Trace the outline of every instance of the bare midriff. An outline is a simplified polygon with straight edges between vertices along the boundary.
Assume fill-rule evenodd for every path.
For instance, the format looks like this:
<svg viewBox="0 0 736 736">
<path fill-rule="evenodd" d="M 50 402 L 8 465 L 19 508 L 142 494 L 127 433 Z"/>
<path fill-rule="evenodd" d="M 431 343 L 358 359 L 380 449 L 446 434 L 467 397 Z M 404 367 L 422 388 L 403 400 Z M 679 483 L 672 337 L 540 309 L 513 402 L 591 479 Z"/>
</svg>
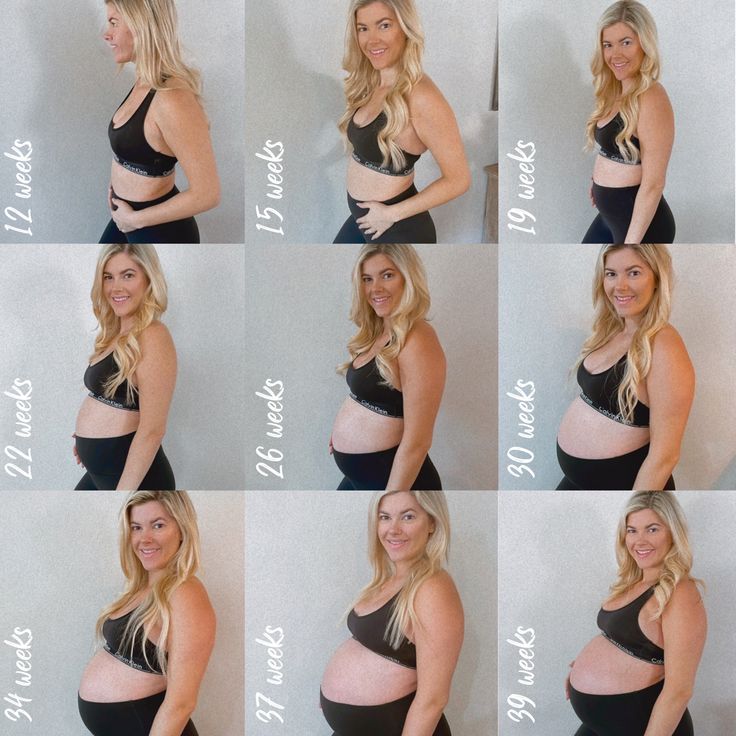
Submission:
<svg viewBox="0 0 736 736">
<path fill-rule="evenodd" d="M 79 694 L 82 699 L 92 702 L 111 703 L 142 699 L 166 690 L 167 679 L 163 676 L 141 671 L 131 667 L 117 659 L 103 649 L 99 649 L 84 670 L 79 689 Z"/>
<path fill-rule="evenodd" d="M 626 693 L 646 688 L 662 680 L 664 676 L 664 666 L 650 663 L 639 659 L 621 650 L 603 636 L 599 635 L 589 642 L 576 658 L 570 674 L 570 683 L 577 691 L 590 694 L 605 695 Z"/>
<path fill-rule="evenodd" d="M 593 173 L 593 181 L 597 184 L 604 187 L 617 188 L 633 186 L 641 184 L 642 176 L 642 165 L 635 165 L 623 164 L 600 155 L 596 155 Z"/>
<path fill-rule="evenodd" d="M 414 179 L 414 173 L 403 176 L 394 176 L 381 173 L 367 168 L 350 157 L 347 175 L 347 192 L 358 201 L 377 201 L 382 202 L 394 198 L 410 187 Z"/>
<path fill-rule="evenodd" d="M 379 705 L 397 700 L 415 691 L 417 687 L 417 674 L 415 670 L 396 663 L 371 651 L 353 638 L 347 640 L 335 651 L 327 665 L 321 685 L 322 692 L 327 699 L 336 702 L 354 705 Z"/>
<path fill-rule="evenodd" d="M 76 424 L 75 433 L 78 437 L 93 438 L 99 438 L 118 437 L 135 432 L 138 428 L 141 414 L 137 411 L 129 411 L 112 407 L 87 395 L 84 400 L 78 414 Z"/>
<path fill-rule="evenodd" d="M 345 453 L 366 453 L 382 451 L 398 446 L 402 439 L 404 423 L 403 418 L 384 416 L 363 406 L 349 396 L 344 401 L 339 410 L 334 423 L 332 433 L 332 445 L 337 451 Z"/>
<path fill-rule="evenodd" d="M 649 443 L 649 427 L 633 427 L 614 420 L 597 411 L 578 396 L 571 404 L 563 418 L 558 433 L 557 442 L 562 450 L 573 457 L 588 459 L 600 459 L 616 457 L 636 450 Z"/>
<path fill-rule="evenodd" d="M 150 177 L 137 174 L 125 168 L 113 159 L 111 171 L 111 185 L 116 195 L 123 199 L 136 202 L 144 202 L 156 199 L 166 194 L 173 188 L 175 181 L 175 174 L 163 177 Z"/>
</svg>

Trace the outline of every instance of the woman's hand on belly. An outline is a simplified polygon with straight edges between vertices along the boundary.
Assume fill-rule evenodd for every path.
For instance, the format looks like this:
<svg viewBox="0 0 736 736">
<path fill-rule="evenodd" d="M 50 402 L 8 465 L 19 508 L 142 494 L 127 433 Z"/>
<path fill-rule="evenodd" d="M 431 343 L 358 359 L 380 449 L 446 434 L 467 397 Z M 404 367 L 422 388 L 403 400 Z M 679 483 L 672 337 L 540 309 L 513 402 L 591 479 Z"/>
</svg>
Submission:
<svg viewBox="0 0 736 736">
<path fill-rule="evenodd" d="M 371 240 L 375 240 L 379 237 L 394 224 L 397 220 L 393 215 L 393 207 L 381 203 L 377 201 L 367 201 L 365 202 L 357 202 L 358 206 L 364 209 L 368 209 L 368 213 L 357 220 L 358 227 L 367 235 L 371 235 Z"/>
<path fill-rule="evenodd" d="M 112 218 L 119 230 L 123 233 L 128 233 L 140 228 L 137 217 L 137 211 L 132 208 L 127 202 L 112 195 L 110 199 L 112 205 L 111 210 L 111 214 Z"/>
</svg>

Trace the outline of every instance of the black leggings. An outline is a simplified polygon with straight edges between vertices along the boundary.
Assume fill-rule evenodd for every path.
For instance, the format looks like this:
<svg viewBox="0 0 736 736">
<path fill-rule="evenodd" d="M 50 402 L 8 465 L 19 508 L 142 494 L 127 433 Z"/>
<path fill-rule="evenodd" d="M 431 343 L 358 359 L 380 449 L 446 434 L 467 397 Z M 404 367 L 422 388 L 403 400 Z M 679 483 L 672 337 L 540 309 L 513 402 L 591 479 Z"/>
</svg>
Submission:
<svg viewBox="0 0 736 736">
<path fill-rule="evenodd" d="M 166 691 L 142 699 L 122 702 L 104 703 L 85 701 L 78 694 L 78 708 L 83 723 L 93 736 L 148 736 L 159 708 L 163 702 Z M 181 736 L 198 736 L 198 732 L 190 719 L 181 733 Z"/>
<path fill-rule="evenodd" d="M 339 469 L 345 475 L 337 490 L 384 490 L 388 483 L 393 463 L 398 446 L 387 450 L 369 453 L 343 453 L 333 449 L 333 456 Z M 427 455 L 412 486 L 412 490 L 441 490 L 442 486 L 437 470 Z"/>
<path fill-rule="evenodd" d="M 333 736 L 400 736 L 409 710 L 416 693 L 412 693 L 398 700 L 378 705 L 351 705 L 330 701 L 320 692 L 320 699 L 322 712 L 327 722 L 334 732 Z M 445 716 L 442 715 L 432 736 L 451 736 L 451 732 Z"/>
<path fill-rule="evenodd" d="M 642 690 L 627 693 L 610 695 L 595 695 L 578 692 L 570 685 L 570 702 L 576 714 L 583 724 L 576 732 L 574 736 L 644 736 L 655 702 L 663 688 L 664 680 L 656 684 Z M 693 736 L 694 731 L 691 717 L 687 709 L 672 736 Z"/>
<path fill-rule="evenodd" d="M 623 244 L 633 213 L 635 199 L 640 185 L 625 187 L 603 187 L 593 182 L 592 189 L 593 197 L 599 213 L 584 236 L 583 243 L 613 244 Z M 661 197 L 653 218 L 641 242 L 669 244 L 674 242 L 676 228 L 674 218 L 665 198 Z"/>
<path fill-rule="evenodd" d="M 199 231 L 194 216 L 183 219 L 142 228 L 123 234 L 111 218 L 99 242 L 103 244 L 136 243 L 200 243 Z M 136 211 L 157 205 L 170 199 L 180 192 L 175 185 L 168 193 L 156 199 L 144 202 L 124 200 Z M 120 198 L 113 194 L 116 198 Z"/>
<path fill-rule="evenodd" d="M 649 452 L 649 443 L 642 447 L 623 455 L 601 459 L 586 459 L 572 456 L 563 451 L 557 443 L 557 456 L 559 464 L 565 476 L 555 490 L 631 490 L 639 470 Z M 675 490 L 674 480 L 671 475 L 665 486 L 664 490 Z"/>
<path fill-rule="evenodd" d="M 74 490 L 115 490 L 122 475 L 130 447 L 135 436 L 134 432 L 124 436 L 108 438 L 94 438 L 76 437 L 76 447 L 79 458 L 87 471 Z M 162 447 L 159 448 L 146 475 L 139 486 L 139 490 L 175 490 L 176 486 L 172 469 Z"/>
<path fill-rule="evenodd" d="M 404 244 L 423 243 L 437 243 L 437 237 L 434 223 L 428 211 L 422 212 L 397 222 L 377 238 L 373 240 L 371 235 L 365 235 L 358 226 L 356 220 L 366 214 L 368 210 L 358 206 L 357 201 L 347 193 L 347 201 L 352 215 L 345 221 L 333 243 L 400 243 Z M 417 194 L 417 189 L 412 183 L 408 188 L 395 197 L 382 203 L 386 205 L 396 204 Z"/>
</svg>

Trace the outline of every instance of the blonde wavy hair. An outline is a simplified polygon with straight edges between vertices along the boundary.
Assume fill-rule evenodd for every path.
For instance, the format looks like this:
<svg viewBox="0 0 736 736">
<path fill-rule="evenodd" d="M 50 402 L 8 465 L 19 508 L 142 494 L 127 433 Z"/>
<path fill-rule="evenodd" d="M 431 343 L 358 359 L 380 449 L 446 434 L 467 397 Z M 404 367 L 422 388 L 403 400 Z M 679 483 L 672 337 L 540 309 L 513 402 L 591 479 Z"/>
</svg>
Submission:
<svg viewBox="0 0 736 736">
<path fill-rule="evenodd" d="M 579 367 L 587 355 L 602 347 L 624 329 L 624 319 L 618 314 L 605 292 L 604 282 L 607 256 L 611 253 L 627 248 L 635 252 L 652 270 L 655 280 L 655 288 L 650 302 L 646 309 L 634 334 L 626 358 L 626 366 L 617 393 L 618 405 L 624 423 L 631 423 L 638 398 L 637 385 L 650 373 L 653 341 L 657 333 L 669 323 L 674 277 L 670 253 L 667 246 L 659 244 L 640 244 L 624 245 L 603 245 L 599 253 L 594 276 L 592 293 L 595 312 L 592 333 L 585 342 L 575 367 Z"/>
<path fill-rule="evenodd" d="M 630 514 L 647 509 L 654 511 L 671 534 L 672 544 L 664 559 L 663 566 L 657 582 L 654 587 L 654 595 L 657 602 L 657 608 L 651 620 L 660 618 L 678 583 L 683 580 L 692 580 L 703 588 L 702 581 L 689 575 L 694 561 L 689 541 L 687 523 L 682 509 L 673 492 L 669 491 L 638 491 L 630 497 L 619 521 L 616 540 L 616 555 L 618 563 L 617 579 L 610 589 L 610 599 L 624 594 L 643 579 L 643 573 L 629 552 L 626 546 L 626 530 Z"/>
<path fill-rule="evenodd" d="M 167 286 L 155 248 L 147 244 L 109 244 L 101 250 L 98 260 L 91 295 L 94 314 L 98 321 L 99 329 L 90 361 L 106 352 L 112 346 L 113 359 L 119 369 L 105 383 L 103 391 L 105 397 L 111 399 L 120 385 L 127 381 L 127 404 L 133 404 L 136 391 L 132 378 L 141 359 L 139 336 L 153 321 L 158 320 L 167 308 Z M 104 272 L 110 258 L 120 253 L 125 253 L 141 267 L 149 283 L 139 308 L 134 317 L 133 327 L 125 334 L 120 334 L 120 320 L 115 314 L 104 294 Z"/>
<path fill-rule="evenodd" d="M 434 525 L 429 537 L 423 554 L 414 564 L 408 578 L 394 602 L 385 633 L 384 638 L 394 649 L 398 649 L 406 631 L 415 630 L 420 626 L 414 607 L 415 596 L 421 584 L 443 569 L 448 559 L 450 540 L 450 519 L 444 491 L 409 491 L 419 505 L 430 517 Z M 369 558 L 373 569 L 373 579 L 360 593 L 353 607 L 376 596 L 395 573 L 395 566 L 388 556 L 378 536 L 378 515 L 382 499 L 399 491 L 379 492 L 373 494 L 369 510 L 368 525 Z"/>
<path fill-rule="evenodd" d="M 170 600 L 176 589 L 196 574 L 200 564 L 200 540 L 196 514 L 189 496 L 185 491 L 134 491 L 129 494 L 120 513 L 120 564 L 126 580 L 124 592 L 117 600 L 103 609 L 97 621 L 96 632 L 98 639 L 102 640 L 102 627 L 106 620 L 123 611 L 149 587 L 149 578 L 131 544 L 131 511 L 134 507 L 151 502 L 159 502 L 177 524 L 181 537 L 180 546 L 168 564 L 166 571 L 152 586 L 134 610 L 124 631 L 119 651 L 123 653 L 129 652 L 132 658 L 135 643 L 149 639 L 153 628 L 160 624 L 161 631 L 156 650 L 156 663 L 148 662 L 146 647 L 142 647 L 145 661 L 152 670 L 155 666 L 162 674 L 166 675 L 166 644 L 170 626 L 171 614 Z"/>
<path fill-rule="evenodd" d="M 105 4 L 115 6 L 133 35 L 136 75 L 145 85 L 157 90 L 165 89 L 168 80 L 174 79 L 199 98 L 201 91 L 201 77 L 199 71 L 184 62 L 179 40 L 177 27 L 178 23 L 176 8 L 173 0 L 105 0 Z"/>
<path fill-rule="evenodd" d="M 413 246 L 404 244 L 367 244 L 362 247 L 352 273 L 352 301 L 350 317 L 359 330 L 348 342 L 350 360 L 338 367 L 338 372 L 345 373 L 356 357 L 370 350 L 385 331 L 384 319 L 379 317 L 365 297 L 362 279 L 364 262 L 375 255 L 383 254 L 391 260 L 404 279 L 404 288 L 399 303 L 392 313 L 387 344 L 380 347 L 376 355 L 376 365 L 383 380 L 389 386 L 394 387 L 398 384 L 396 368 L 396 362 L 409 334 L 416 323 L 426 318 L 431 303 L 425 270 L 422 262 Z"/>
<path fill-rule="evenodd" d="M 632 142 L 638 123 L 641 95 L 656 83 L 660 74 L 660 62 L 656 24 L 649 10 L 637 0 L 619 0 L 605 10 L 599 21 L 597 31 L 597 46 L 590 65 L 594 80 L 595 107 L 587 123 L 586 133 L 588 150 L 593 147 L 595 130 L 598 122 L 609 116 L 617 104 L 624 128 L 617 134 L 615 141 L 624 160 L 629 163 L 636 163 L 639 159 L 639 152 Z M 620 22 L 624 23 L 637 34 L 644 56 L 634 83 L 629 91 L 623 92 L 622 86 L 604 60 L 602 41 L 602 34 L 605 29 Z"/>
<path fill-rule="evenodd" d="M 359 46 L 357 30 L 357 11 L 378 1 L 382 2 L 395 13 L 400 27 L 406 37 L 406 44 L 400 61 L 396 83 L 384 99 L 382 110 L 386 116 L 386 125 L 378 132 L 378 144 L 383 157 L 382 166 L 400 170 L 405 167 L 406 160 L 403 152 L 396 142 L 396 138 L 411 123 L 408 99 L 413 88 L 423 76 L 422 59 L 424 44 L 424 37 L 414 0 L 352 0 L 349 11 L 342 68 L 349 74 L 344 81 L 346 109 L 338 125 L 348 146 L 347 127 L 356 110 L 366 104 L 380 82 L 380 72 L 374 68 Z"/>
</svg>

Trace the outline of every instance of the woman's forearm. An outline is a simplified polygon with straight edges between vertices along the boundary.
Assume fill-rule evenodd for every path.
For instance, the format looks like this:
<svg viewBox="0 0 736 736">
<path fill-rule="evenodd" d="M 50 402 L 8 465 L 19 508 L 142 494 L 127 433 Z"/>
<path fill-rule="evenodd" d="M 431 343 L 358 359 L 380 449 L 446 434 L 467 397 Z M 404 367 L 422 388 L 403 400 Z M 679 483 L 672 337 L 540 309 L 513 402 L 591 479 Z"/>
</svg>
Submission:
<svg viewBox="0 0 736 736">
<path fill-rule="evenodd" d="M 690 693 L 682 692 L 668 692 L 666 684 L 654 705 L 644 736 L 672 736 L 684 713 L 690 698 Z"/>
<path fill-rule="evenodd" d="M 402 441 L 397 449 L 386 490 L 397 491 L 407 491 L 411 489 L 419 473 L 421 467 L 429 451 L 429 447 L 423 444 L 410 443 Z"/>
<path fill-rule="evenodd" d="M 180 736 L 190 718 L 194 708 L 184 703 L 178 703 L 169 702 L 165 699 L 158 711 L 154 720 L 149 736 Z"/>
<path fill-rule="evenodd" d="M 146 475 L 161 444 L 163 437 L 163 433 L 143 430 L 138 429 L 130 447 L 122 475 L 116 490 L 124 490 L 129 491 L 138 489 L 140 484 Z"/>
<path fill-rule="evenodd" d="M 673 456 L 659 456 L 650 452 L 642 464 L 637 474 L 632 490 L 663 490 L 677 463 L 679 457 Z"/>
<path fill-rule="evenodd" d="M 630 244 L 639 244 L 644 237 L 653 219 L 663 193 L 664 186 L 641 185 L 637 193 L 634 205 L 632 216 L 625 239 L 625 243 Z"/>
<path fill-rule="evenodd" d="M 463 176 L 449 177 L 443 176 L 434 181 L 416 195 L 394 205 L 389 206 L 392 216 L 397 221 L 403 220 L 446 203 L 466 192 L 470 184 L 470 178 L 469 173 Z"/>
<path fill-rule="evenodd" d="M 447 699 L 431 698 L 424 698 L 418 693 L 411 705 L 402 732 L 402 736 L 432 736 L 442 715 L 443 710 L 447 703 Z"/>
<path fill-rule="evenodd" d="M 187 218 L 216 207 L 219 203 L 219 191 L 215 189 L 210 192 L 197 192 L 189 189 L 179 193 L 160 204 L 137 211 L 131 217 L 137 229 L 161 224 Z"/>
</svg>

